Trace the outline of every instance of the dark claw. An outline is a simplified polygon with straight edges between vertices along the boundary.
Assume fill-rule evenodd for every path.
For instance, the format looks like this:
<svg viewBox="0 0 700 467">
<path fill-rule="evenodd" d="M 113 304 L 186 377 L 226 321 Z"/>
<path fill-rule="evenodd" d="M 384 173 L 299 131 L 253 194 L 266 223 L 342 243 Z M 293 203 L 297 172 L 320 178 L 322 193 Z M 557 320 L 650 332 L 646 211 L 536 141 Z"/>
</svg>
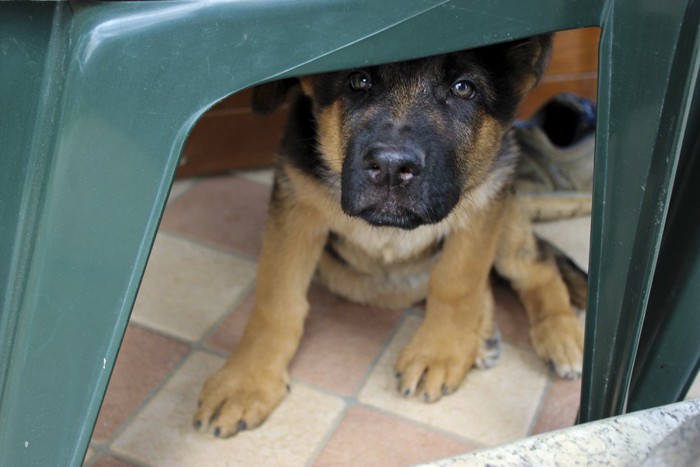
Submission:
<svg viewBox="0 0 700 467">
<path fill-rule="evenodd" d="M 401 379 L 402 377 L 402 372 L 397 372 L 396 371 L 395 376 L 397 379 Z"/>
<path fill-rule="evenodd" d="M 239 420 L 237 427 L 237 431 L 243 431 L 247 430 L 247 422 L 243 420 L 241 420 L 240 422 Z"/>
<path fill-rule="evenodd" d="M 193 425 L 196 430 L 199 430 L 201 428 L 202 424 L 201 420 L 197 420 L 193 422 Z"/>
<path fill-rule="evenodd" d="M 448 395 L 449 393 L 449 389 L 446 384 L 443 384 L 441 387 L 441 391 L 443 395 Z"/>
<path fill-rule="evenodd" d="M 216 427 L 214 431 L 214 436 L 216 437 L 220 437 L 221 433 L 221 429 L 220 427 Z"/>
<path fill-rule="evenodd" d="M 286 384 L 286 389 L 288 393 L 291 392 L 291 386 L 288 384 Z"/>
<path fill-rule="evenodd" d="M 200 400 L 198 400 L 197 405 L 198 408 L 201 408 L 202 404 L 202 401 Z"/>
<path fill-rule="evenodd" d="M 424 393 L 423 398 L 424 401 L 427 402 L 428 402 L 430 398 L 429 397 L 428 393 Z"/>
<path fill-rule="evenodd" d="M 408 388 L 403 391 L 403 395 L 404 397 L 408 397 L 410 394 L 410 388 L 409 390 Z"/>
</svg>

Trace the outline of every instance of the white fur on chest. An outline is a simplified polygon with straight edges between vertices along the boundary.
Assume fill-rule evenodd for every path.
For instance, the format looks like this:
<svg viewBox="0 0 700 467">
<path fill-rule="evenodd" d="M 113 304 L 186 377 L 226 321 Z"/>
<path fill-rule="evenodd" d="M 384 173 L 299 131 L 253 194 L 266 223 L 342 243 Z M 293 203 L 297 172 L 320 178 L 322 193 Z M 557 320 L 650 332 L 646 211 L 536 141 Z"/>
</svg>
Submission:
<svg viewBox="0 0 700 467">
<path fill-rule="evenodd" d="M 448 234 L 450 230 L 448 223 L 444 221 L 433 225 L 426 225 L 410 230 L 406 230 L 390 227 L 375 227 L 360 219 L 349 217 L 340 213 L 333 221 L 330 229 L 355 247 L 362 250 L 369 256 L 377 259 L 387 264 L 405 260 L 415 255 L 417 251 L 421 251 L 430 246 Z"/>
</svg>

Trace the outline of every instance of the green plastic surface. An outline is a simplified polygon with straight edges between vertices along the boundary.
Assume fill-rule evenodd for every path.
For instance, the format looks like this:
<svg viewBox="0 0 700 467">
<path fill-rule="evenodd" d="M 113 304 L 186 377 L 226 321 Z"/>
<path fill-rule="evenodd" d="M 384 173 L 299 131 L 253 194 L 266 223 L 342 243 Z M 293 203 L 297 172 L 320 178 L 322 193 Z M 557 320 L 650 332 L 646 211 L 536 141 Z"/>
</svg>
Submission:
<svg viewBox="0 0 700 467">
<path fill-rule="evenodd" d="M 664 232 L 652 289 L 630 387 L 628 410 L 633 411 L 654 407 L 673 401 L 682 401 L 700 369 L 700 266 L 700 191 L 697 187 L 700 179 L 700 131 L 686 132 L 683 143 L 677 177 L 670 205 L 667 226 Z M 688 122 L 688 128 L 700 128 L 700 90 L 696 87 Z M 696 49 L 695 74 L 700 64 L 697 51 L 700 47 L 700 36 L 695 36 L 695 42 L 686 45 Z"/>
<path fill-rule="evenodd" d="M 203 112 L 226 95 L 263 81 L 285 76 L 412 58 L 562 29 L 598 25 L 603 27 L 600 61 L 599 113 L 587 331 L 581 419 L 590 420 L 624 412 L 637 342 L 646 307 L 680 147 L 686 131 L 687 109 L 698 76 L 691 69 L 698 52 L 677 46 L 679 38 L 692 43 L 698 32 L 697 1 L 619 0 L 452 0 L 270 0 L 208 2 L 0 3 L 0 85 L 3 110 L 0 114 L 0 339 L 0 464 L 14 466 L 81 465 L 187 134 Z"/>
</svg>

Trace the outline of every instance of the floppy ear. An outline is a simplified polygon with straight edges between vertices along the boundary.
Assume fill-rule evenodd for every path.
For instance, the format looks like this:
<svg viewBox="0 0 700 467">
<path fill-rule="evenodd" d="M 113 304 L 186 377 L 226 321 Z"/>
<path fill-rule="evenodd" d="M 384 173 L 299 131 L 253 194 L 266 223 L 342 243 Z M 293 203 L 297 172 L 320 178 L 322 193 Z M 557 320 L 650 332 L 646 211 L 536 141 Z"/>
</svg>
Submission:
<svg viewBox="0 0 700 467">
<path fill-rule="evenodd" d="M 252 91 L 252 107 L 255 112 L 260 115 L 266 115 L 272 112 L 278 108 L 283 104 L 288 93 L 293 87 L 297 86 L 299 82 L 296 78 L 289 78 L 267 83 L 254 87 Z"/>
</svg>

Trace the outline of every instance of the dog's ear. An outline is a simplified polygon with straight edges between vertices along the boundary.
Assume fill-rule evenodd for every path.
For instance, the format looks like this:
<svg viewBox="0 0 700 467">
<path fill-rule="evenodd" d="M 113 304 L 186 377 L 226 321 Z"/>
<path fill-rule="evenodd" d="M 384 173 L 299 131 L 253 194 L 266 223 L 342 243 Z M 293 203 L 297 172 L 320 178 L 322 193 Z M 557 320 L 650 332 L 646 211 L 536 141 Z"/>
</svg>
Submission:
<svg viewBox="0 0 700 467">
<path fill-rule="evenodd" d="M 300 84 L 296 78 L 289 78 L 270 82 L 254 87 L 252 91 L 252 108 L 254 112 L 260 115 L 266 115 L 272 112 L 281 106 L 284 102 L 288 93 L 293 88 Z"/>
<path fill-rule="evenodd" d="M 516 70 L 525 74 L 523 82 L 527 84 L 524 91 L 529 92 L 540 80 L 544 74 L 551 54 L 553 34 L 546 34 L 523 39 L 509 44 L 506 54 L 507 61 L 511 70 Z"/>
</svg>

